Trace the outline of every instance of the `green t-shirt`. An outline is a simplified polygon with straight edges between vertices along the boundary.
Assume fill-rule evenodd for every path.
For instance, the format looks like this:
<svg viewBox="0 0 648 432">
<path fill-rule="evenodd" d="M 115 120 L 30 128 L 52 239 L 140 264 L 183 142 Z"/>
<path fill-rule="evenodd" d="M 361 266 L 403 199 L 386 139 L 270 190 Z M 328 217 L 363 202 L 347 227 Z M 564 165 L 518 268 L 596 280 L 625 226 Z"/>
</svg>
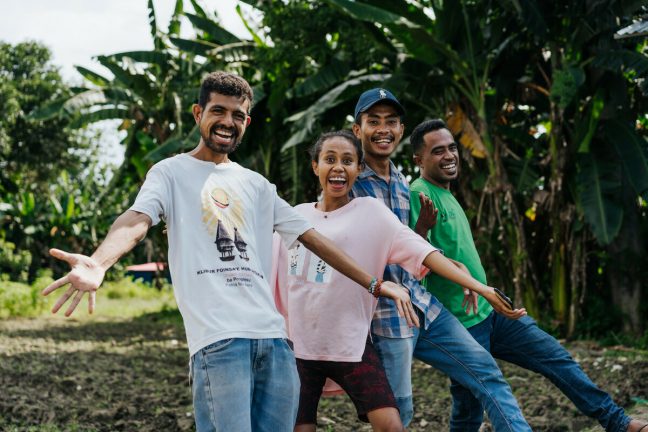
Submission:
<svg viewBox="0 0 648 432">
<path fill-rule="evenodd" d="M 486 284 L 486 274 L 475 246 L 468 220 L 463 209 L 451 192 L 435 185 L 419 177 L 410 186 L 410 227 L 414 228 L 420 212 L 419 192 L 423 193 L 431 199 L 438 210 L 437 224 L 428 232 L 428 241 L 434 246 L 442 250 L 445 256 L 464 264 L 476 280 Z M 456 316 L 463 325 L 468 328 L 481 322 L 492 312 L 492 306 L 480 295 L 478 302 L 478 313 L 467 315 L 462 305 L 464 296 L 462 287 L 433 273 L 430 274 L 422 281 L 427 290 L 437 297 L 452 314 Z"/>
</svg>

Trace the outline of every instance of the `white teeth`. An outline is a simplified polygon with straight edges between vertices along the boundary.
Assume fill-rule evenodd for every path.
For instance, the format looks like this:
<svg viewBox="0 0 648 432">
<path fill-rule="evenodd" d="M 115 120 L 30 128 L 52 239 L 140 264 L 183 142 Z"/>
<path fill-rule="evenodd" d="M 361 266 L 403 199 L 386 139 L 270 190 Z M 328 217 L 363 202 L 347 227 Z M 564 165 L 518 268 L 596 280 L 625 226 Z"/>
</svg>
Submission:
<svg viewBox="0 0 648 432">
<path fill-rule="evenodd" d="M 230 138 L 231 138 L 233 134 L 231 132 L 219 131 L 214 131 L 215 134 L 223 137 Z"/>
<path fill-rule="evenodd" d="M 456 167 L 456 164 L 455 163 L 451 163 L 453 164 L 443 165 L 440 167 L 443 169 L 451 169 Z"/>
<path fill-rule="evenodd" d="M 334 177 L 336 178 L 330 178 L 329 181 L 334 182 L 346 182 L 346 179 L 338 177 Z"/>
</svg>

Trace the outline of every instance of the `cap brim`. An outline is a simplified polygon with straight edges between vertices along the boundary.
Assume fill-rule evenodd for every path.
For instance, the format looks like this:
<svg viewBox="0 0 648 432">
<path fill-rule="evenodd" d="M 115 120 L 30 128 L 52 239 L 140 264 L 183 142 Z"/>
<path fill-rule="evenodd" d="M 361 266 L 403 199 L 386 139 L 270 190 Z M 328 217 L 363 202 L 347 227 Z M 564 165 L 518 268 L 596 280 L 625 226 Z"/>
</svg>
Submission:
<svg viewBox="0 0 648 432">
<path fill-rule="evenodd" d="M 358 114 L 362 114 L 375 105 L 380 103 L 385 104 L 389 104 L 393 106 L 397 109 L 397 113 L 401 116 L 405 114 L 405 111 L 401 104 L 391 99 L 379 99 L 381 100 L 374 101 L 368 104 L 361 108 L 358 112 Z"/>
</svg>

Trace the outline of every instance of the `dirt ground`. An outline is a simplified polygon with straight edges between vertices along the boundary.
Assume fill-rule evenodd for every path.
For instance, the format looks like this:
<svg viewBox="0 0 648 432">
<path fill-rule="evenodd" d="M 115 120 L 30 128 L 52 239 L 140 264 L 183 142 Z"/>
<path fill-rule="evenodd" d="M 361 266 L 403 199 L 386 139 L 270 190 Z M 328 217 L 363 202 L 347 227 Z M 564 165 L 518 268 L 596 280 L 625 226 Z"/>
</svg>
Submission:
<svg viewBox="0 0 648 432">
<path fill-rule="evenodd" d="M 194 430 L 191 397 L 187 374 L 188 355 L 182 326 L 175 312 L 150 313 L 131 320 L 97 319 L 90 322 L 49 317 L 0 321 L 0 431 L 187 431 Z M 648 353 L 622 348 L 604 349 L 590 343 L 571 343 L 568 348 L 592 378 L 619 403 L 640 417 L 648 418 Z M 514 366 L 501 364 L 530 425 L 537 431 L 601 431 L 595 422 L 579 414 L 567 399 L 545 379 Z M 447 378 L 426 365 L 416 362 L 414 374 L 415 418 L 409 431 L 446 431 L 451 404 Z M 324 399 L 320 406 L 319 423 L 323 431 L 363 431 L 371 428 L 357 421 L 352 404 L 345 396 Z M 491 430 L 486 423 L 481 430 Z"/>
</svg>

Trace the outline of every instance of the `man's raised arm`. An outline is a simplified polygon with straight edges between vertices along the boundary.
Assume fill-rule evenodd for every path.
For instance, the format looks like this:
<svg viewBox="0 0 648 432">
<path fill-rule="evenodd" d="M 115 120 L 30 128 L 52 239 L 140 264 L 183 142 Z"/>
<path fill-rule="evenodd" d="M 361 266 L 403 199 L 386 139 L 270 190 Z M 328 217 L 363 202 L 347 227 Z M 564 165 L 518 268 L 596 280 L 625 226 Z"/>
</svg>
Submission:
<svg viewBox="0 0 648 432">
<path fill-rule="evenodd" d="M 152 222 L 148 215 L 130 210 L 127 210 L 115 220 L 103 242 L 91 256 L 79 254 L 73 254 L 57 249 L 51 249 L 50 254 L 56 258 L 65 261 L 72 267 L 69 273 L 51 284 L 42 291 L 42 295 L 47 295 L 61 287 L 70 284 L 67 290 L 58 300 L 52 309 L 52 313 L 56 313 L 68 299 L 74 295 L 73 299 L 65 313 L 66 316 L 70 316 L 83 297 L 84 293 L 88 291 L 88 310 L 90 314 L 94 311 L 96 291 L 102 283 L 106 271 L 139 242 L 144 238 Z"/>
</svg>

